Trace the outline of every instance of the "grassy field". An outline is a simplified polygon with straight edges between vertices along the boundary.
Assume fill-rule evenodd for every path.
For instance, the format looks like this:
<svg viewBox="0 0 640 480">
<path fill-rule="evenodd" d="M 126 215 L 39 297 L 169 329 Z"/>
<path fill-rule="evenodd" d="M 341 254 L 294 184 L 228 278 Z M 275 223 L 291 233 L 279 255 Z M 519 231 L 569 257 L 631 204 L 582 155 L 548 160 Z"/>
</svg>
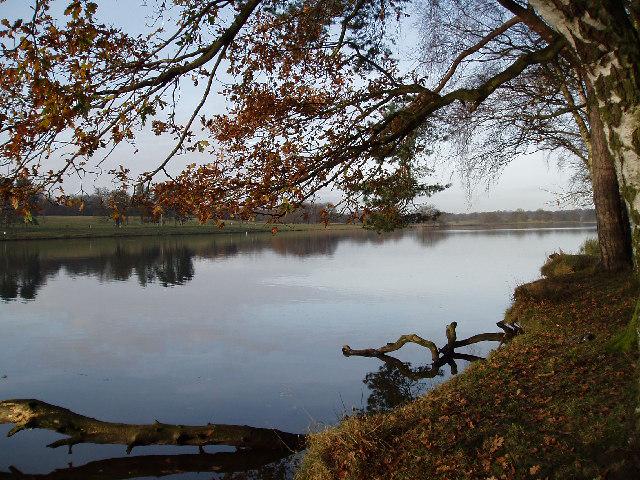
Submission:
<svg viewBox="0 0 640 480">
<path fill-rule="evenodd" d="M 182 224 L 168 221 L 163 225 L 148 223 L 141 223 L 139 218 L 131 217 L 127 224 L 117 228 L 111 219 L 105 217 L 89 216 L 47 216 L 38 218 L 38 225 L 18 224 L 14 226 L 0 228 L 0 241 L 9 240 L 22 240 L 121 237 L 177 235 L 242 233 L 247 232 L 270 232 L 275 225 L 279 231 L 292 231 L 360 229 L 362 225 L 348 225 L 340 223 L 329 224 L 326 228 L 323 224 L 312 223 L 308 224 L 273 224 L 261 222 L 226 221 L 224 228 L 220 228 L 212 222 L 201 224 L 193 219 Z M 571 222 L 558 223 L 548 222 L 529 222 L 510 224 L 492 224 L 488 225 L 459 222 L 442 225 L 426 225 L 431 228 L 503 228 L 507 227 L 520 228 L 586 226 L 590 224 Z"/>
<path fill-rule="evenodd" d="M 214 234 L 242 233 L 247 232 L 270 232 L 275 225 L 279 231 L 295 231 L 325 229 L 323 224 L 268 224 L 264 222 L 253 222 L 227 221 L 222 229 L 213 223 L 201 224 L 193 220 L 188 221 L 183 224 L 170 221 L 161 226 L 157 224 L 143 223 L 137 218 L 130 218 L 128 224 L 116 228 L 112 220 L 104 217 L 82 216 L 49 216 L 38 218 L 39 225 L 19 225 L 0 229 L 0 240 L 24 240 L 115 237 Z M 335 229 L 351 229 L 360 227 L 351 225 L 331 224 L 326 228 Z"/>
<path fill-rule="evenodd" d="M 579 262 L 572 262 L 572 266 L 552 269 L 563 274 L 524 285 L 516 290 L 514 303 L 506 314 L 507 321 L 518 321 L 526 331 L 506 346 L 493 352 L 486 361 L 474 363 L 464 372 L 408 405 L 383 414 L 347 418 L 337 427 L 312 435 L 297 480 L 363 479 L 625 479 L 640 478 L 640 463 L 637 431 L 634 427 L 638 390 L 638 348 L 625 352 L 612 346 L 631 318 L 639 291 L 638 281 L 630 273 L 614 275 L 590 272 L 570 273 Z"/>
</svg>

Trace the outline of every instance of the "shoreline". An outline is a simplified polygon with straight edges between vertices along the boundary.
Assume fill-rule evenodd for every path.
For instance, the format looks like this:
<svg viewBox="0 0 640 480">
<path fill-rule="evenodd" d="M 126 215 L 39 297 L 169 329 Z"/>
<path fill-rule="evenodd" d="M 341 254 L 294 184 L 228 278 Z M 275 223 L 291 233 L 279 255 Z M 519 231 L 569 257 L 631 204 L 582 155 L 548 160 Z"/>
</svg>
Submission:
<svg viewBox="0 0 640 480">
<path fill-rule="evenodd" d="M 638 353 L 635 349 L 625 352 L 613 345 L 627 329 L 635 308 L 640 286 L 633 273 L 594 273 L 592 267 L 581 272 L 540 279 L 516 288 L 512 305 L 505 314 L 505 322 L 518 322 L 526 331 L 508 344 L 491 352 L 486 360 L 472 363 L 466 370 L 405 405 L 380 414 L 347 417 L 337 425 L 310 435 L 307 452 L 295 480 L 411 478 L 448 479 L 489 478 L 493 479 L 636 478 L 640 471 L 637 447 L 640 433 L 634 428 L 638 393 Z"/>
<path fill-rule="evenodd" d="M 320 223 L 299 223 L 281 224 L 258 222 L 227 221 L 223 229 L 212 223 L 202 225 L 192 220 L 183 225 L 174 225 L 142 224 L 136 219 L 130 224 L 118 227 L 101 217 L 75 216 L 52 216 L 50 217 L 41 217 L 39 225 L 0 228 L 0 242 L 40 240 L 51 240 L 103 238 L 156 237 L 179 235 L 211 235 L 247 233 L 271 233 L 272 227 L 277 227 L 278 232 L 329 230 L 361 230 L 363 225 L 357 224 L 331 223 L 326 226 Z M 518 223 L 484 224 L 477 223 L 462 224 L 425 224 L 413 225 L 407 228 L 423 228 L 436 231 L 475 230 L 481 229 L 492 230 L 517 230 L 532 229 L 585 228 L 596 227 L 595 223 L 587 222 L 522 222 Z"/>
</svg>

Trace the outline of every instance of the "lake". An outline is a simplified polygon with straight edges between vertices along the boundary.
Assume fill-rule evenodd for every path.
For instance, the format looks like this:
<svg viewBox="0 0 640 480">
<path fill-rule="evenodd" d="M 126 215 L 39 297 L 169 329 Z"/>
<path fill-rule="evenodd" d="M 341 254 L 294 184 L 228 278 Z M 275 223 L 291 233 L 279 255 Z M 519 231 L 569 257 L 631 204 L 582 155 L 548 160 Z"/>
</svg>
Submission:
<svg viewBox="0 0 640 480">
<path fill-rule="evenodd" d="M 450 375 L 448 366 L 434 377 L 412 382 L 376 358 L 343 357 L 340 346 L 347 344 L 354 348 L 378 347 L 406 333 L 416 333 L 441 345 L 446 343 L 445 325 L 457 321 L 459 339 L 484 331 L 496 331 L 516 285 L 535 279 L 547 255 L 556 250 L 575 251 L 586 237 L 596 236 L 593 228 L 568 229 L 410 230 L 384 235 L 358 230 L 183 237 L 5 242 L 0 244 L 0 399 L 35 398 L 104 420 L 132 423 L 166 422 L 180 424 L 235 423 L 299 432 L 319 430 L 358 410 L 383 410 L 427 390 Z M 44 446 L 62 437 L 54 432 L 31 430 L 6 438 L 10 425 L 0 425 L 0 479 L 11 478 L 10 465 L 26 474 L 47 473 L 72 465 L 77 469 L 86 463 L 103 473 L 93 478 L 135 478 L 143 469 L 133 456 L 162 455 L 168 473 L 215 471 L 193 447 L 138 447 L 127 459 L 122 446 L 77 445 L 70 456 L 64 448 L 53 450 Z M 417 368 L 430 363 L 429 351 L 411 344 L 394 355 Z M 493 344 L 471 346 L 467 352 L 483 356 Z M 274 479 L 284 473 L 268 468 L 255 476 Z M 182 473 L 171 478 L 212 478 L 194 473 Z M 233 449 L 207 447 L 206 452 L 228 452 Z M 128 469 L 125 477 L 115 468 Z"/>
</svg>

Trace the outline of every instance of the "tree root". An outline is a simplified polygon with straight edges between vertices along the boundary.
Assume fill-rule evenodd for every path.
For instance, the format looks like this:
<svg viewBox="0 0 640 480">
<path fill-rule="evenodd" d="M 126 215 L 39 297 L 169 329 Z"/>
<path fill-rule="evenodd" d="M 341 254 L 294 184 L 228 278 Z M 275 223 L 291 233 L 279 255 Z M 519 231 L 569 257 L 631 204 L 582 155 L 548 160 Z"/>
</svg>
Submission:
<svg viewBox="0 0 640 480">
<path fill-rule="evenodd" d="M 9 437 L 23 430 L 36 428 L 52 430 L 69 437 L 52 443 L 47 447 L 54 448 L 68 445 L 70 453 L 73 445 L 83 443 L 127 445 L 127 455 L 137 446 L 156 445 L 186 445 L 202 447 L 208 445 L 227 445 L 250 450 L 295 451 L 303 449 L 305 444 L 305 436 L 272 429 L 236 425 L 210 424 L 203 426 L 190 426 L 163 424 L 159 422 L 149 425 L 140 425 L 106 422 L 77 414 L 67 409 L 28 398 L 27 400 L 6 400 L 0 402 L 0 424 L 10 423 L 15 425 L 8 433 Z"/>
</svg>

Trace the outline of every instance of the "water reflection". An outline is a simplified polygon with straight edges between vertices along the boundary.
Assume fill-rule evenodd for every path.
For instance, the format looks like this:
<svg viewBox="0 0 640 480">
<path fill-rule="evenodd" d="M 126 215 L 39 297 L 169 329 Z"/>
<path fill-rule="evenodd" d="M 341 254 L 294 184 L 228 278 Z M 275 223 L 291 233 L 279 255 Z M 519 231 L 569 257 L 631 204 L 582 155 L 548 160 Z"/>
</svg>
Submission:
<svg viewBox="0 0 640 480">
<path fill-rule="evenodd" d="M 347 238 L 357 243 L 382 242 L 382 238 L 367 232 L 353 231 L 346 235 L 337 231 L 321 231 L 311 234 L 294 232 L 273 237 L 265 234 L 255 234 L 250 236 L 225 234 L 212 237 L 189 237 L 187 247 L 184 238 L 97 239 L 93 240 L 18 242 L 4 243 L 0 249 L 0 298 L 6 301 L 15 299 L 32 300 L 48 280 L 62 271 L 69 275 L 94 276 L 103 281 L 125 281 L 134 276 L 142 287 L 155 282 L 165 287 L 184 285 L 195 276 L 194 259 L 206 259 L 227 258 L 248 253 L 258 253 L 268 250 L 282 256 L 306 257 L 314 255 L 331 256 L 335 251 L 339 242 Z M 401 234 L 395 233 L 396 238 L 400 238 Z"/>
<path fill-rule="evenodd" d="M 433 383 L 425 380 L 446 376 L 442 366 L 449 365 L 451 375 L 457 374 L 459 369 L 456 360 L 467 362 L 483 360 L 483 358 L 475 355 L 460 353 L 456 353 L 451 357 L 444 358 L 433 364 L 413 368 L 410 362 L 404 362 L 392 356 L 383 354 L 376 357 L 384 362 L 384 365 L 380 366 L 377 371 L 367 373 L 363 381 L 370 391 L 365 410 L 368 413 L 383 412 L 408 403 L 432 388 Z"/>
<path fill-rule="evenodd" d="M 6 301 L 14 299 L 33 300 L 40 289 L 46 284 L 47 280 L 63 270 L 70 275 L 82 275 L 95 276 L 104 281 L 127 280 L 133 275 L 137 277 L 139 284 L 143 286 L 156 281 L 164 286 L 183 285 L 194 277 L 193 257 L 195 253 L 188 248 L 179 246 L 164 249 L 159 246 L 152 246 L 134 252 L 117 243 L 111 252 L 100 251 L 94 256 L 68 256 L 64 254 L 52 256 L 43 255 L 41 250 L 31 250 L 31 244 L 26 248 L 5 250 L 0 257 L 1 272 L 0 277 L 0 298 Z"/>
<path fill-rule="evenodd" d="M 120 480 L 144 477 L 161 477 L 189 473 L 214 473 L 218 475 L 224 474 L 224 479 L 238 479 L 272 480 L 288 478 L 296 462 L 286 458 L 289 454 L 278 452 L 220 452 L 212 454 L 205 453 L 173 455 L 153 455 L 113 458 L 95 461 L 79 466 L 71 466 L 42 474 L 32 474 L 12 468 L 4 472 L 0 471 L 0 480 Z"/>
<path fill-rule="evenodd" d="M 444 375 L 444 371 L 440 368 L 434 370 L 429 367 L 424 367 L 427 371 L 427 376 L 421 377 L 419 368 L 414 372 L 409 361 L 404 363 L 394 358 L 402 365 L 401 369 L 397 364 L 387 363 L 379 367 L 377 371 L 367 373 L 363 381 L 370 391 L 365 409 L 367 413 L 383 412 L 405 404 L 416 398 L 428 390 L 432 384 L 424 380 Z M 411 376 L 407 376 L 406 372 L 412 372 Z"/>
<path fill-rule="evenodd" d="M 60 240 L 19 242 L 3 242 L 0 246 L 0 299 L 7 301 L 16 299 L 33 300 L 48 280 L 61 272 L 71 275 L 98 277 L 101 281 L 126 281 L 134 276 L 142 287 L 156 283 L 166 287 L 184 285 L 195 277 L 194 259 L 205 259 L 229 258 L 242 254 L 270 251 L 284 257 L 333 256 L 341 240 L 359 244 L 380 244 L 391 241 L 399 241 L 407 232 L 394 232 L 383 236 L 370 232 L 356 230 L 348 231 L 328 231 L 292 232 L 275 236 L 264 234 L 241 235 L 225 234 L 206 237 L 196 236 L 185 238 L 175 237 L 165 238 L 143 237 L 128 239 Z M 426 247 L 433 247 L 453 235 L 488 237 L 543 237 L 553 231 L 545 229 L 439 230 L 424 228 L 410 232 L 420 244 Z"/>
</svg>

